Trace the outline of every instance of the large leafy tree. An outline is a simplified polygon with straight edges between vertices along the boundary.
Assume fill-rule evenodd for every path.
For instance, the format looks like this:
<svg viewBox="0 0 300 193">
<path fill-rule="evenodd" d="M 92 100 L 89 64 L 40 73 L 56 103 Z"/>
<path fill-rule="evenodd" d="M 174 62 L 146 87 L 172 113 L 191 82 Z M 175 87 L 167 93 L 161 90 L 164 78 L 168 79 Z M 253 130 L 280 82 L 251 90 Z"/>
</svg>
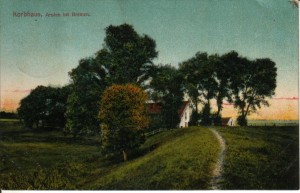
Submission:
<svg viewBox="0 0 300 193">
<path fill-rule="evenodd" d="M 111 85 L 112 84 L 137 83 L 135 84 L 141 85 L 148 79 L 149 75 L 149 70 L 153 65 L 152 60 L 157 57 L 158 53 L 155 49 L 156 45 L 155 41 L 147 35 L 140 35 L 135 31 L 131 25 L 123 24 L 119 26 L 113 26 L 111 25 L 106 28 L 106 34 L 104 48 L 96 53 L 96 59 L 99 66 L 100 64 L 107 74 L 107 83 Z"/>
<path fill-rule="evenodd" d="M 131 25 L 125 24 L 117 26 L 108 26 L 105 31 L 106 32 L 106 36 L 104 40 L 103 48 L 96 53 L 95 57 L 84 59 L 79 62 L 79 66 L 72 70 L 69 74 L 71 78 L 72 87 L 72 92 L 68 100 L 68 107 L 67 116 L 68 120 L 66 130 L 74 135 L 89 133 L 96 131 L 100 122 L 97 119 L 99 108 L 98 100 L 105 88 L 113 84 L 136 83 L 134 84 L 142 85 L 149 77 L 149 70 L 153 65 L 152 61 L 158 54 L 155 48 L 156 46 L 155 41 L 146 35 L 140 35 L 135 31 Z"/>
<path fill-rule="evenodd" d="M 126 161 L 128 156 L 128 151 L 138 147 L 143 141 L 142 133 L 142 129 L 148 127 L 148 117 L 146 113 L 146 104 L 147 96 L 145 92 L 140 88 L 131 84 L 127 84 L 125 85 L 114 85 L 106 89 L 103 94 L 101 99 L 100 106 L 99 118 L 101 122 L 102 144 L 103 149 L 109 152 L 122 152 L 123 154 L 124 161 Z"/>
<path fill-rule="evenodd" d="M 161 103 L 162 105 L 162 114 L 164 122 L 163 125 L 168 128 L 172 128 L 177 127 L 180 121 L 178 110 L 182 104 L 183 96 L 183 76 L 179 70 L 169 65 L 162 65 L 158 66 L 155 66 L 152 70 L 151 74 L 152 78 L 150 84 L 152 99 Z"/>
<path fill-rule="evenodd" d="M 65 128 L 65 132 L 72 134 L 75 138 L 79 134 L 83 135 L 94 134 L 99 131 L 98 126 L 99 126 L 99 122 L 97 118 L 98 114 L 99 108 L 98 100 L 106 86 L 104 81 L 105 77 L 105 72 L 98 67 L 93 58 L 88 58 L 80 60 L 78 67 L 72 70 L 69 74 L 71 78 L 71 83 L 70 88 L 71 92 L 68 98 L 67 103 L 67 109 L 66 113 L 67 123 Z"/>
<path fill-rule="evenodd" d="M 211 61 L 212 60 L 214 64 L 215 75 L 217 85 L 216 90 L 215 96 L 217 107 L 217 111 L 215 115 L 217 117 L 221 117 L 221 113 L 223 108 L 223 102 L 226 98 L 229 103 L 233 102 L 232 101 L 231 96 L 230 83 L 231 69 L 232 64 L 228 59 L 231 55 L 231 53 L 227 53 L 229 54 L 225 54 L 220 57 L 220 56 L 216 54 L 211 57 Z"/>
<path fill-rule="evenodd" d="M 68 87 L 66 86 L 61 88 L 48 86 L 49 87 L 42 86 L 38 86 L 34 89 L 33 89 L 29 95 L 20 101 L 20 106 L 18 110 L 19 117 L 23 120 L 26 125 L 31 128 L 34 126 L 39 127 L 47 126 L 64 127 L 66 121 L 64 115 L 66 108 L 66 102 L 69 92 Z"/>
<path fill-rule="evenodd" d="M 214 56 L 210 56 L 206 53 L 202 53 L 198 52 L 195 56 L 190 59 L 179 64 L 180 70 L 184 76 L 185 82 L 185 87 L 191 99 L 196 106 L 196 115 L 198 115 L 198 104 L 201 103 L 204 105 L 202 112 L 202 123 L 209 124 L 210 120 L 210 113 L 211 105 L 210 101 L 215 97 L 217 90 L 217 85 L 215 67 L 217 61 Z M 198 116 L 194 119 L 198 120 Z"/>
<path fill-rule="evenodd" d="M 272 97 L 275 93 L 277 72 L 276 64 L 268 58 L 250 60 L 246 58 L 238 56 L 235 53 L 235 57 L 231 57 L 231 62 L 235 62 L 232 66 L 232 73 L 230 79 L 230 86 L 232 90 L 232 98 L 234 106 L 238 108 L 239 112 L 238 123 L 241 125 L 247 125 L 247 117 L 250 113 L 254 113 L 262 106 L 269 106 L 267 99 Z"/>
</svg>

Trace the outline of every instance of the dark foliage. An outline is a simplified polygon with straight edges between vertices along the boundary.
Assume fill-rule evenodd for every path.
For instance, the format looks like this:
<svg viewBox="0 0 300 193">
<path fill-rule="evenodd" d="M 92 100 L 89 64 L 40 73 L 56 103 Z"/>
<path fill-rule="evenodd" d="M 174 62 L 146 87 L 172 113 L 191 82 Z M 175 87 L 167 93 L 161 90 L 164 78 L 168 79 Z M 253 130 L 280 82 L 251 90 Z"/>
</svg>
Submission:
<svg viewBox="0 0 300 193">
<path fill-rule="evenodd" d="M 18 114 L 13 112 L 9 112 L 1 111 L 0 114 L 0 118 L 7 119 L 17 119 L 18 118 Z"/>
<path fill-rule="evenodd" d="M 18 109 L 18 114 L 20 118 L 24 121 L 25 125 L 31 128 L 34 126 L 37 127 L 51 126 L 54 127 L 64 127 L 66 120 L 64 114 L 66 110 L 66 102 L 69 92 L 68 86 L 62 88 L 58 88 L 49 86 L 47 87 L 43 86 L 39 86 L 32 90 L 31 92 L 27 97 L 23 98 L 20 102 L 20 106 Z"/>
<path fill-rule="evenodd" d="M 97 118 L 99 111 L 100 104 L 98 102 L 105 88 L 114 84 L 134 83 L 142 86 L 145 80 L 149 79 L 149 70 L 153 65 L 152 61 L 158 54 L 155 48 L 156 46 L 155 41 L 146 35 L 140 35 L 135 31 L 131 25 L 125 24 L 117 26 L 108 26 L 105 31 L 106 35 L 104 42 L 103 48 L 98 51 L 94 57 L 83 59 L 80 61 L 78 66 L 69 73 L 72 83 L 71 88 L 72 92 L 68 99 L 67 122 L 66 132 L 71 133 L 75 136 L 89 134 L 93 134 L 97 133 L 100 123 Z"/>
<path fill-rule="evenodd" d="M 183 77 L 179 70 L 169 65 L 160 66 L 153 67 L 152 76 L 152 80 L 150 84 L 151 92 L 151 96 L 153 100 L 161 102 L 162 106 L 162 115 L 164 124 L 168 128 L 174 128 L 178 126 L 180 120 L 178 110 L 182 104 L 183 96 Z"/>
<path fill-rule="evenodd" d="M 98 102 L 101 95 L 105 87 L 104 80 L 100 75 L 102 71 L 98 69 L 94 59 L 88 58 L 89 59 L 84 59 L 79 62 L 79 66 L 71 71 L 69 74 L 72 80 L 70 87 L 71 93 L 68 98 L 67 105 L 67 110 L 66 114 L 67 120 L 67 124 L 65 130 L 66 133 L 69 133 L 76 137 L 80 135 L 87 135 L 92 134 L 99 133 L 99 122 L 97 118 L 99 110 L 99 106 Z M 98 73 L 94 72 L 98 71 Z"/>
</svg>

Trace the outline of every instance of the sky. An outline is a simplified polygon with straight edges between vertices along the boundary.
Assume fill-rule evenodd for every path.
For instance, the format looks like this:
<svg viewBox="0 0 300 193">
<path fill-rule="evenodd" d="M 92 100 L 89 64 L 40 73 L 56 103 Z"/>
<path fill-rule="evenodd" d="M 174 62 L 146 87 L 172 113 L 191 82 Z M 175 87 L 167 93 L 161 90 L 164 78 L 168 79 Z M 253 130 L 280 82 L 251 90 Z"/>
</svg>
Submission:
<svg viewBox="0 0 300 193">
<path fill-rule="evenodd" d="M 92 56 L 102 47 L 105 36 L 105 28 L 110 25 L 131 24 L 139 34 L 147 34 L 156 41 L 158 58 L 154 60 L 154 64 L 170 64 L 176 66 L 181 62 L 194 56 L 197 51 L 206 52 L 210 54 L 223 54 L 232 50 L 236 51 L 241 55 L 250 59 L 261 58 L 270 58 L 275 62 L 278 70 L 276 94 L 270 101 L 271 106 L 263 108 L 256 114 L 250 115 L 254 119 L 298 119 L 298 82 L 299 66 L 298 57 L 299 53 L 298 44 L 298 9 L 286 0 L 162 0 L 43 0 L 0 0 L 0 77 L 1 95 L 0 110 L 14 111 L 18 107 L 19 101 L 38 85 L 44 85 L 63 86 L 69 82 L 68 72 L 77 66 L 80 59 Z M 225 104 L 222 116 L 233 116 L 237 113 L 230 104 Z M 16 15 L 23 12 L 40 13 L 43 17 L 17 17 Z M 88 13 L 89 16 L 80 17 L 62 16 L 63 13 Z M 46 13 L 50 14 L 57 13 L 62 15 L 58 17 L 47 17 Z"/>
</svg>

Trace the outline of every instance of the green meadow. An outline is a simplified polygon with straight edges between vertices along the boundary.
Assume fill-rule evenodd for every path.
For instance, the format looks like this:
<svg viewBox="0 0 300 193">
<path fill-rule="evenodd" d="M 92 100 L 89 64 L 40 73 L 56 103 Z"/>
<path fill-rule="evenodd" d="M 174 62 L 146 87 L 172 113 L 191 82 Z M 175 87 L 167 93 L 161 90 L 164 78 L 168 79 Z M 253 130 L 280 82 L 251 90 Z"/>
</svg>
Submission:
<svg viewBox="0 0 300 193">
<path fill-rule="evenodd" d="M 123 163 L 121 155 L 113 155 L 103 156 L 100 152 L 100 142 L 98 137 L 79 139 L 74 139 L 70 136 L 64 136 L 61 131 L 52 129 L 44 130 L 29 130 L 25 128 L 18 122 L 0 121 L 0 189 L 11 190 L 19 190 L 36 189 L 41 190 L 66 189 L 73 190 L 77 189 L 84 190 L 196 190 L 211 189 L 212 172 L 217 161 L 220 147 L 214 135 L 209 129 L 202 127 L 190 127 L 186 129 L 176 129 L 167 131 L 148 137 L 139 150 L 130 154 L 129 161 Z M 225 158 L 221 189 L 299 189 L 299 158 L 298 127 L 237 127 L 235 128 L 215 128 L 225 140 L 226 146 Z"/>
<path fill-rule="evenodd" d="M 226 142 L 226 148 L 223 178 L 224 178 L 222 189 L 257 189 L 272 190 L 299 189 L 299 127 L 236 127 L 230 128 L 226 128 L 218 128 L 217 131 L 222 135 Z"/>
</svg>

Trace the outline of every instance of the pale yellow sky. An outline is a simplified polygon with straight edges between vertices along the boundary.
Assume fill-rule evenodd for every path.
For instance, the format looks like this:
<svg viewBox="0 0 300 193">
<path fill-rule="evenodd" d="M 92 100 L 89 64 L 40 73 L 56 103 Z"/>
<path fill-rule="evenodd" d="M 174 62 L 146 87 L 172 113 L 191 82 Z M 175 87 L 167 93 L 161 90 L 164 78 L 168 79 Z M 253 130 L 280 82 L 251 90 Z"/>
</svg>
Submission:
<svg viewBox="0 0 300 193">
<path fill-rule="evenodd" d="M 298 97 L 297 96 L 293 97 L 280 97 L 269 100 L 270 106 L 265 108 L 264 106 L 255 113 L 251 114 L 247 119 L 254 119 L 277 120 L 299 120 L 298 105 Z M 10 111 L 15 111 L 18 106 L 19 101 L 25 96 L 29 93 L 29 90 L 14 90 L 11 92 L 7 91 L 5 97 L 2 101 L 3 110 Z M 223 117 L 237 117 L 237 111 L 232 105 L 225 102 L 222 114 Z M 212 102 L 212 107 L 216 107 L 213 101 Z M 217 110 L 213 108 L 212 111 Z M 199 105 L 199 110 L 201 107 Z"/>
<path fill-rule="evenodd" d="M 269 100 L 270 102 L 270 106 L 268 107 L 263 107 L 256 112 L 258 113 L 254 113 L 249 116 L 248 115 L 248 119 L 252 119 L 271 120 L 297 120 L 299 119 L 298 108 L 298 99 L 282 99 L 278 100 Z M 223 117 L 237 117 L 237 110 L 232 107 L 234 106 L 230 105 L 225 105 L 222 113 Z"/>
</svg>

